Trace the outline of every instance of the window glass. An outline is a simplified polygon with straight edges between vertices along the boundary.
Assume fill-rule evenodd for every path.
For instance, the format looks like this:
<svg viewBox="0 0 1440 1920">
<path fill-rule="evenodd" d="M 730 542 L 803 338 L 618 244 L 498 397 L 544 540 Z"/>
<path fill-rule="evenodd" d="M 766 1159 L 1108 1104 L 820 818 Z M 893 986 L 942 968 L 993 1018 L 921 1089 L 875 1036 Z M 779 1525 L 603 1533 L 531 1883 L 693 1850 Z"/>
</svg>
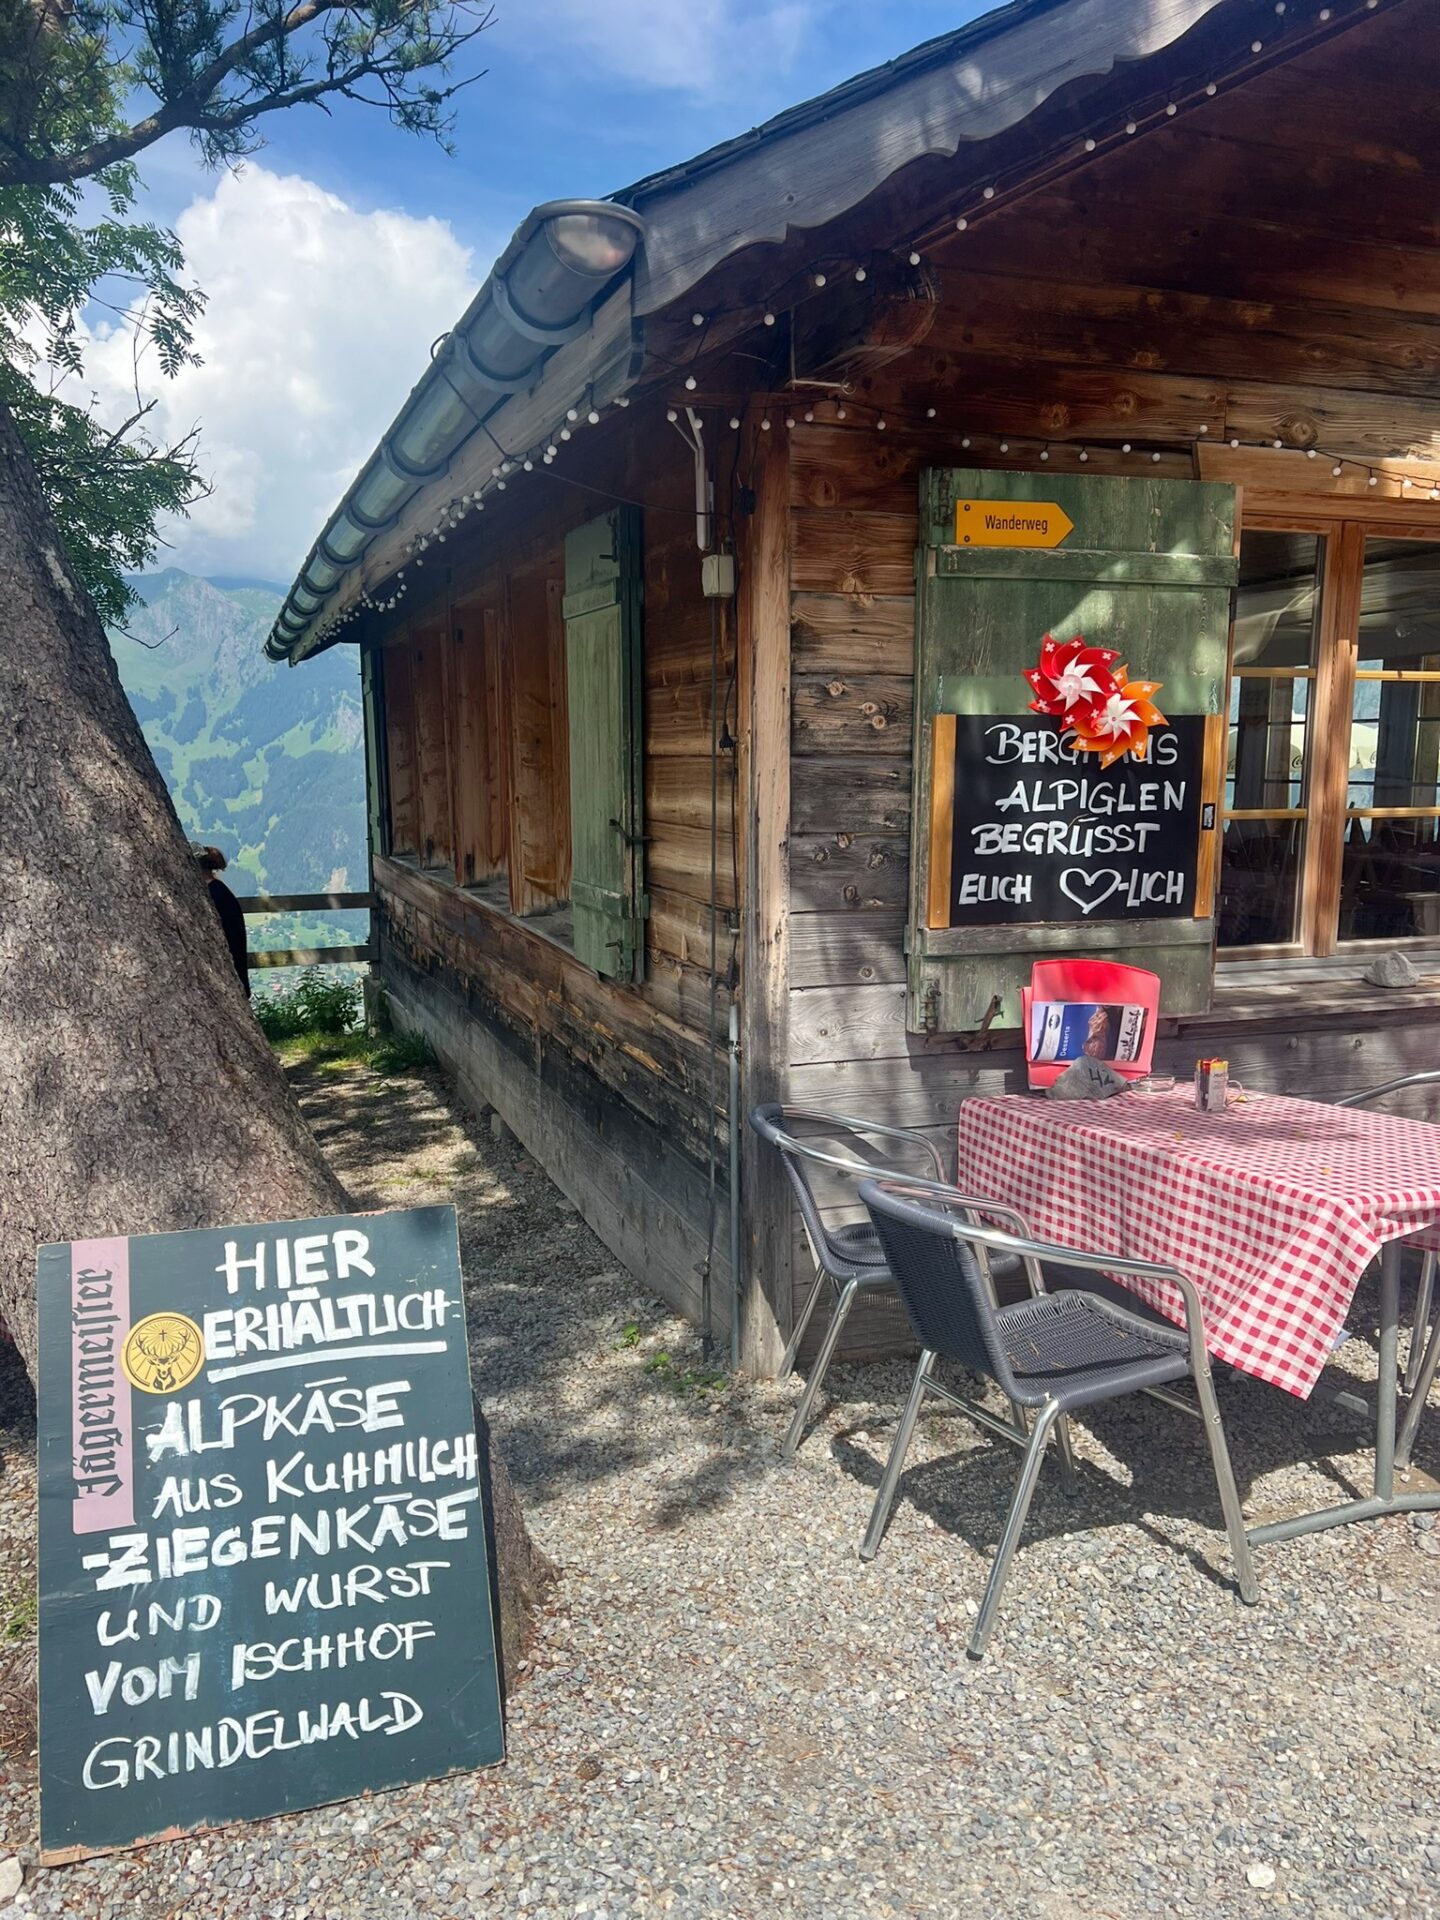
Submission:
<svg viewBox="0 0 1440 1920">
<path fill-rule="evenodd" d="M 1297 936 L 1298 901 L 1307 822 L 1310 715 L 1312 708 L 1323 541 L 1317 535 L 1252 531 L 1242 534 L 1229 709 L 1223 850 L 1218 911 L 1220 946 L 1242 947 L 1291 943 Z"/>
<path fill-rule="evenodd" d="M 1396 940 L 1440 933 L 1440 613 L 1440 544 L 1372 538 L 1366 544 L 1357 660 L 1349 735 L 1348 811 L 1343 852 L 1339 930 L 1340 940 Z"/>
</svg>

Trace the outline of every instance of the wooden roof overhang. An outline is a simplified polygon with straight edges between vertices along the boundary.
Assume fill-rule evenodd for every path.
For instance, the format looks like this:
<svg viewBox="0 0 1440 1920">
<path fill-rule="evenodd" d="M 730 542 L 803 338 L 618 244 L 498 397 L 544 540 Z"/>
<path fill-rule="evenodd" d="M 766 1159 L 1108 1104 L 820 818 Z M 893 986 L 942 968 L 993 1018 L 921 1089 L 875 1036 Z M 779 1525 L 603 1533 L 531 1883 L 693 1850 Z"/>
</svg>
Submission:
<svg viewBox="0 0 1440 1920">
<path fill-rule="evenodd" d="M 867 379 L 845 355 L 885 342 L 908 355 L 914 382 L 942 385 L 975 356 L 987 364 L 988 396 L 966 375 L 969 416 L 979 430 L 1120 440 L 1127 432 L 1166 443 L 1241 426 L 1245 449 L 1276 438 L 1296 456 L 1334 433 L 1383 469 L 1440 459 L 1435 321 L 1440 312 L 1440 218 L 1428 159 L 1440 129 L 1430 74 L 1440 69 L 1437 0 L 1291 0 L 1282 14 L 1267 0 L 1025 0 L 618 197 L 643 217 L 647 237 L 636 267 L 597 309 L 590 326 L 425 488 L 342 588 L 337 613 L 380 598 L 459 501 L 485 499 L 507 529 L 521 524 L 532 476 L 514 471 L 506 497 L 496 495 L 497 445 L 521 460 L 551 438 L 568 415 L 659 387 L 682 403 L 725 405 L 835 370 L 863 397 Z M 1301 298 L 1270 355 L 1272 393 L 1244 392 L 1244 411 L 1180 341 L 1266 339 L 1254 307 L 1293 287 Z M 1052 330 L 1000 337 L 1014 317 L 980 299 L 966 315 L 960 287 L 987 291 L 1063 260 L 1073 272 L 1076 312 L 1051 311 Z M 1128 287 L 1137 311 L 1171 299 L 1158 365 L 1137 365 L 1128 389 L 1087 370 L 1127 318 L 1106 301 Z M 1325 414 L 1326 367 L 1365 357 L 1367 332 L 1386 335 L 1377 394 L 1402 393 L 1408 404 Z M 612 410 L 586 434 L 588 471 L 627 416 Z M 1053 369 L 1047 401 L 1035 376 L 1037 364 Z M 940 331 L 918 332 L 917 304 Z"/>
</svg>

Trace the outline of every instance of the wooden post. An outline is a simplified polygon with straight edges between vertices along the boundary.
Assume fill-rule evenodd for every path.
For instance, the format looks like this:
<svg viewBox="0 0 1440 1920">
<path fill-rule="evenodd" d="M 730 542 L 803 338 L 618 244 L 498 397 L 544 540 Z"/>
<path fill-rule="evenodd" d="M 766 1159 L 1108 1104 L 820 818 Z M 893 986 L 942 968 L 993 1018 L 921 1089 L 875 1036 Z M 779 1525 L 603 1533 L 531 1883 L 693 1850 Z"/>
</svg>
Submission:
<svg viewBox="0 0 1440 1920">
<path fill-rule="evenodd" d="M 760 413 L 752 410 L 744 431 L 745 443 L 754 448 L 753 481 L 757 504 L 743 540 L 739 656 L 741 729 L 739 774 L 746 815 L 742 884 L 743 971 L 741 995 L 742 1109 L 785 1097 L 788 1074 L 788 952 L 791 652 L 789 450 L 784 433 L 760 431 Z M 742 1135 L 743 1277 L 740 1363 L 752 1376 L 771 1377 L 778 1368 L 791 1322 L 791 1207 L 788 1185 L 774 1153 L 745 1124 Z"/>
</svg>

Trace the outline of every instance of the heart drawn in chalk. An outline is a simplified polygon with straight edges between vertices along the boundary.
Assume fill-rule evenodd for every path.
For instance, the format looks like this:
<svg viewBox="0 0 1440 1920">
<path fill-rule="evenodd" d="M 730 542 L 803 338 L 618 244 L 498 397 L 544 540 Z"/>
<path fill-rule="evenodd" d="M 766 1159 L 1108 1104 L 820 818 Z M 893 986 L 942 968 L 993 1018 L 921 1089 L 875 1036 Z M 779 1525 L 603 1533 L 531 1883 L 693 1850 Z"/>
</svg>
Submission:
<svg viewBox="0 0 1440 1920">
<path fill-rule="evenodd" d="M 1124 887 L 1124 875 L 1117 869 L 1090 870 L 1072 867 L 1060 872 L 1058 883 L 1061 891 L 1079 907 L 1083 915 L 1088 916 L 1105 903 L 1113 894 Z"/>
</svg>

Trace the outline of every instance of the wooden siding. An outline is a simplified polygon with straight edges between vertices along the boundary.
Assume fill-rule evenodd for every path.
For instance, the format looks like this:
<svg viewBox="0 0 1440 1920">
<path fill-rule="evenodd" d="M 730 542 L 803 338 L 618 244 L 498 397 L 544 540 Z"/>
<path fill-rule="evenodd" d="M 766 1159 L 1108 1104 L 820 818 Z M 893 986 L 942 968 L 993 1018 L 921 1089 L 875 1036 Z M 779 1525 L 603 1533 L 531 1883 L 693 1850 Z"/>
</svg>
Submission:
<svg viewBox="0 0 1440 1920">
<path fill-rule="evenodd" d="M 567 1191 L 595 1230 L 636 1275 L 693 1318 L 701 1313 L 700 1268 L 711 1240 L 709 1172 L 714 1154 L 717 1201 L 709 1298 L 713 1324 L 728 1337 L 726 1033 L 735 879 L 733 754 L 721 750 L 712 783 L 712 612 L 701 593 L 691 459 L 661 413 L 633 408 L 620 454 L 570 448 L 571 471 L 587 485 L 516 497 L 449 538 L 450 560 L 385 638 L 387 752 L 397 853 L 413 856 L 430 843 L 429 873 L 416 858 L 377 863 L 379 968 L 403 1022 L 425 1031 L 469 1098 L 495 1107 Z M 560 943 L 570 863 L 569 754 L 563 611 L 565 534 L 597 514 L 596 484 L 643 499 L 644 618 L 645 978 L 638 986 L 601 980 Z M 719 711 L 731 682 L 734 653 L 730 610 L 715 614 L 713 673 Z M 449 782 L 424 779 L 447 720 Z M 710 986 L 712 854 L 719 911 L 713 930 L 719 988 Z"/>
<path fill-rule="evenodd" d="M 1050 437 L 1049 471 L 1112 473 L 1146 473 L 1199 476 L 1195 437 L 1215 440 L 1202 477 L 1242 478 L 1273 512 L 1287 487 L 1315 488 L 1330 466 L 1298 452 L 1229 452 L 1224 439 L 1278 439 L 1360 460 L 1406 455 L 1411 473 L 1440 468 L 1440 222 L 1419 183 L 1440 110 L 1404 81 L 1406 54 L 1395 23 L 1373 37 L 1364 90 L 1347 86 L 1336 50 L 1318 52 L 1206 110 L 1203 138 L 1188 119 L 943 242 L 926 259 L 940 305 L 922 341 L 884 365 L 867 360 L 864 328 L 847 353 L 828 340 L 826 370 L 849 379 L 844 422 L 824 399 L 787 435 L 792 531 L 792 675 L 787 1097 L 799 1104 L 923 1127 L 951 1164 L 955 1113 L 966 1094 L 1018 1089 L 1025 1075 L 1016 1039 L 905 1032 L 905 999 L 918 483 L 923 468 L 968 465 L 1040 470 L 1040 442 Z M 1255 1008 L 1223 984 L 1213 1013 L 1167 1025 L 1156 1066 L 1185 1074 L 1199 1053 L 1224 1050 L 1243 1085 L 1331 1098 L 1428 1063 L 1440 1034 L 1440 1009 L 1430 1000 L 1400 1009 L 1350 990 L 1329 1003 L 1301 984 Z M 855 1217 L 854 1192 L 820 1181 L 835 1219 Z M 1353 486 L 1369 506 L 1400 483 L 1366 489 L 1362 472 Z M 1440 26 L 1410 23 L 1440 59 Z M 796 1239 L 796 1301 L 811 1271 Z M 1399 98 L 1413 102 L 1420 126 L 1394 115 Z M 1001 434 L 1037 436 L 1001 453 Z M 878 308 L 868 332 L 883 340 L 886 322 Z M 1440 537 L 1440 508 L 1423 523 Z"/>
</svg>

